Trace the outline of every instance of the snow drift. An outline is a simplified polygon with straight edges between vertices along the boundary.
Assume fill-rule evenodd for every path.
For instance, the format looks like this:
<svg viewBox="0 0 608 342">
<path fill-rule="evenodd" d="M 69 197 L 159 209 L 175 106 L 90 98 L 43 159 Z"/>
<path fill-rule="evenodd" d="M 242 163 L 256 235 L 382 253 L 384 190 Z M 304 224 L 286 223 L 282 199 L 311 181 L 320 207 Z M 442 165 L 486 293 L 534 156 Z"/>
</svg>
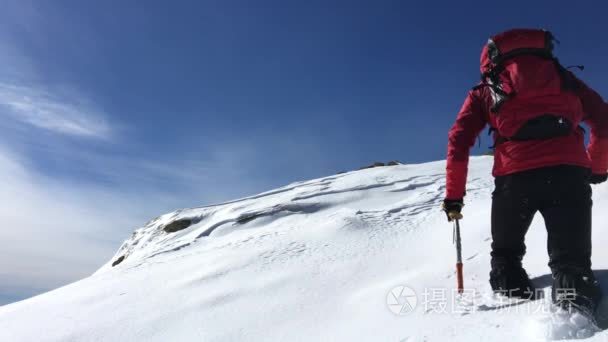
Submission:
<svg viewBox="0 0 608 342">
<path fill-rule="evenodd" d="M 490 172 L 492 161 L 490 157 L 472 158 L 462 228 L 465 265 L 465 298 L 454 295 L 454 252 L 451 226 L 439 208 L 444 192 L 444 162 L 374 168 L 293 184 L 273 191 L 223 204 L 181 210 L 158 217 L 133 233 L 112 259 L 92 276 L 48 293 L 0 308 L 0 341 L 429 341 L 528 341 L 539 337 L 532 323 L 539 322 L 546 300 L 522 303 L 495 303 L 488 285 L 490 235 L 489 224 L 490 200 L 493 182 Z M 608 294 L 608 251 L 601 248 L 608 243 L 607 185 L 594 186 L 594 267 Z M 529 251 L 524 264 L 537 285 L 547 290 L 550 283 L 542 218 L 537 215 L 527 239 Z M 597 331 L 588 341 L 607 341 L 608 332 Z"/>
</svg>

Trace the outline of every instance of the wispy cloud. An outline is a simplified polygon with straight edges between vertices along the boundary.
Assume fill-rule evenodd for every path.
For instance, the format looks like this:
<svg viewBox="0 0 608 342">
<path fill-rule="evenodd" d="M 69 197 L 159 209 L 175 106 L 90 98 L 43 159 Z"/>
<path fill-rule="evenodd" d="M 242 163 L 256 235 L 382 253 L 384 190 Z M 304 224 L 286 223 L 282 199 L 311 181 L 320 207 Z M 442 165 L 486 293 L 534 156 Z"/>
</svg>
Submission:
<svg viewBox="0 0 608 342">
<path fill-rule="evenodd" d="M 71 164 L 86 164 L 86 169 L 105 169 L 115 184 L 107 185 L 89 181 L 77 182 L 69 179 L 52 177 L 30 164 L 31 156 L 16 151 L 13 145 L 3 145 L 0 140 L 0 178 L 3 182 L 0 198 L 0 222 L 4 228 L 0 230 L 0 305 L 46 291 L 92 274 L 96 269 L 109 260 L 121 243 L 134 229 L 150 219 L 174 209 L 197 206 L 228 199 L 266 189 L 267 185 L 250 178 L 248 174 L 253 166 L 241 165 L 236 162 L 252 152 L 235 147 L 231 149 L 223 148 L 215 153 L 229 159 L 213 159 L 211 165 L 191 160 L 181 160 L 175 156 L 162 160 L 129 159 L 119 156 L 104 156 L 89 150 L 70 149 L 60 153 L 71 153 Z"/>
<path fill-rule="evenodd" d="M 27 51 L 28 42 L 48 43 L 49 20 L 58 25 L 70 22 L 70 18 L 51 18 L 47 11 L 38 8 L 39 2 L 10 1 L 0 12 L 0 139 L 0 225 L 0 305 L 65 284 L 92 273 L 110 258 L 123 240 L 138 226 L 153 217 L 174 209 L 202 205 L 251 194 L 311 172 L 307 168 L 326 163 L 318 140 L 303 142 L 295 136 L 306 136 L 307 132 L 289 133 L 276 136 L 270 134 L 247 139 L 240 131 L 221 141 L 198 135 L 178 144 L 168 139 L 166 144 L 174 144 L 157 154 L 145 139 L 137 140 L 138 134 L 122 134 L 132 128 L 124 115 L 104 111 L 103 103 L 95 101 L 95 89 L 74 85 L 62 78 L 54 79 L 45 73 L 50 66 L 33 51 Z M 79 38 L 90 43 L 92 34 L 86 34 Z M 56 32 L 72 32 L 71 27 L 60 29 Z M 305 165 L 298 160 L 308 155 Z"/>
<path fill-rule="evenodd" d="M 51 178 L 27 168 L 21 157 L 12 153 L 0 145 L 0 178 L 4 181 L 0 193 L 0 220 L 4 228 L 0 230 L 0 303 L 3 296 L 8 300 L 18 299 L 47 290 L 88 275 L 110 258 L 119 244 L 130 231 L 170 205 L 170 200 L 156 193 L 156 200 L 152 203 L 142 202 L 140 196 L 115 190 L 105 189 L 92 185 L 72 184 Z"/>
<path fill-rule="evenodd" d="M 164 170 L 153 161 L 148 162 L 151 166 L 140 167 L 138 162 L 122 156 L 124 147 L 116 121 L 78 87 L 62 82 L 53 83 L 44 81 L 38 72 L 46 66 L 36 60 L 35 56 L 24 52 L 18 42 L 26 37 L 13 34 L 10 29 L 21 27 L 28 35 L 40 33 L 35 24 L 39 18 L 31 18 L 33 7 L 14 1 L 0 15 L 3 19 L 0 25 L 0 104 L 0 178 L 2 182 L 0 193 L 0 265 L 0 305 L 46 291 L 91 274 L 111 257 L 120 243 L 136 227 L 151 218 L 179 205 L 175 195 L 156 189 L 153 185 L 156 179 L 163 177 L 174 179 L 181 176 Z M 98 182 L 99 174 L 107 169 L 114 183 L 109 186 Z M 150 180 L 144 185 L 136 181 L 140 176 Z M 49 169 L 64 167 L 60 172 L 50 173 Z M 88 170 L 92 176 L 83 176 Z"/>
<path fill-rule="evenodd" d="M 4 115 L 37 128 L 46 130 L 60 134 L 75 136 L 104 139 L 110 137 L 112 132 L 110 126 L 100 111 L 89 104 L 87 99 L 75 95 L 69 96 L 60 96 L 44 90 L 39 87 L 23 86 L 4 83 L 0 83 L 0 115 Z"/>
</svg>

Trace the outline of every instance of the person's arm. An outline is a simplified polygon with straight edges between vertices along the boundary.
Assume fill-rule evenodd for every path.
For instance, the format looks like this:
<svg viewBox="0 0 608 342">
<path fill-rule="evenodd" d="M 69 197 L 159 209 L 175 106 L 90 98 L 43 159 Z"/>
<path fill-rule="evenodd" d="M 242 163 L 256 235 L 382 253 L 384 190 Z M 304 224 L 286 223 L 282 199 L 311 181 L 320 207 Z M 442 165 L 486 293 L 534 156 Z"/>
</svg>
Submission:
<svg viewBox="0 0 608 342">
<path fill-rule="evenodd" d="M 582 81 L 577 79 L 578 83 L 578 88 L 577 92 L 582 103 L 585 114 L 584 122 L 590 126 L 590 140 L 587 149 L 592 166 L 592 173 L 596 179 L 598 176 L 603 177 L 608 174 L 608 105 L 599 94 L 589 87 Z"/>
<path fill-rule="evenodd" d="M 486 121 L 484 103 L 480 97 L 479 91 L 470 91 L 458 115 L 456 120 L 449 133 L 447 157 L 446 180 L 446 202 L 453 201 L 462 201 L 465 194 L 466 183 L 470 150 L 475 143 L 477 137 L 486 125 Z"/>
</svg>

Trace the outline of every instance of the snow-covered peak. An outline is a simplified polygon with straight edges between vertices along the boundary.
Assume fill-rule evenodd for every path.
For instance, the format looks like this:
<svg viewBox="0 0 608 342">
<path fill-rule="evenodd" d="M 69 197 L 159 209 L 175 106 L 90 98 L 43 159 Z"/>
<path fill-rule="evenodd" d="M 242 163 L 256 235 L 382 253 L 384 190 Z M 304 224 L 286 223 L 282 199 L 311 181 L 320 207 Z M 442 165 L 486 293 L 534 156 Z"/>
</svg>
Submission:
<svg viewBox="0 0 608 342">
<path fill-rule="evenodd" d="M 451 227 L 439 207 L 444 195 L 445 162 L 372 168 L 298 183 L 254 196 L 218 205 L 181 210 L 160 216 L 134 232 L 112 259 L 91 277 L 34 298 L 0 308 L 0 341 L 426 341 L 528 341 L 535 332 L 528 326 L 534 310 L 542 309 L 543 301 L 514 306 L 500 306 L 488 301 L 489 287 L 487 283 L 490 243 L 489 214 L 493 181 L 490 175 L 492 157 L 478 157 L 471 160 L 462 228 L 467 298 L 456 298 L 454 272 L 455 257 Z M 537 216 L 528 238 L 529 254 L 524 262 L 530 275 L 539 286 L 546 289 L 550 282 L 542 220 Z M 601 229 L 608 221 L 607 214 L 600 210 L 608 198 L 607 186 L 595 187 L 595 246 L 601 246 L 608 242 L 608 235 Z M 608 253 L 596 247 L 594 260 L 600 279 L 608 283 Z M 591 340 L 604 341 L 608 335 L 600 331 Z"/>
<path fill-rule="evenodd" d="M 160 254 L 167 254 L 199 243 L 212 244 L 235 240 L 239 236 L 249 237 L 260 229 L 278 231 L 284 221 L 304 220 L 313 217 L 332 217 L 341 216 L 344 220 L 354 222 L 360 219 L 364 225 L 369 218 L 380 219 L 386 224 L 400 222 L 408 217 L 416 216 L 420 219 L 438 212 L 440 202 L 444 193 L 444 161 L 418 165 L 404 165 L 380 167 L 356 171 L 304 182 L 297 182 L 281 188 L 249 197 L 221 204 L 180 210 L 160 216 L 138 229 L 121 247 L 113 259 L 101 268 L 100 272 L 112 268 L 141 263 Z"/>
</svg>

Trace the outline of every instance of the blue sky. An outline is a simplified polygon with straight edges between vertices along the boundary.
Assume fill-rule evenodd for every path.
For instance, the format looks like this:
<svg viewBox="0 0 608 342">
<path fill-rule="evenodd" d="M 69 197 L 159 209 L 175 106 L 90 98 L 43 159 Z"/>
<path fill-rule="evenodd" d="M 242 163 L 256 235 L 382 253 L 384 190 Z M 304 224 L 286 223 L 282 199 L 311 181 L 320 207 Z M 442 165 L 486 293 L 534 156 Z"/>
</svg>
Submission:
<svg viewBox="0 0 608 342">
<path fill-rule="evenodd" d="M 154 216 L 178 208 L 227 200 L 301 180 L 357 168 L 375 161 L 400 160 L 407 163 L 444 159 L 447 133 L 468 89 L 478 81 L 479 51 L 489 35 L 511 27 L 542 27 L 552 30 L 561 42 L 557 52 L 564 64 L 586 64 L 586 70 L 579 75 L 602 94 L 608 93 L 605 34 L 608 30 L 605 14 L 608 6 L 602 2 L 510 1 L 497 8 L 493 2 L 469 1 L 216 1 L 39 1 L 5 0 L 0 18 L 0 176 L 5 180 L 0 217 L 8 228 L 0 229 L 0 304 L 53 288 L 90 274 L 109 258 L 133 229 Z M 486 137 L 474 153 L 483 153 L 490 144 Z"/>
</svg>

